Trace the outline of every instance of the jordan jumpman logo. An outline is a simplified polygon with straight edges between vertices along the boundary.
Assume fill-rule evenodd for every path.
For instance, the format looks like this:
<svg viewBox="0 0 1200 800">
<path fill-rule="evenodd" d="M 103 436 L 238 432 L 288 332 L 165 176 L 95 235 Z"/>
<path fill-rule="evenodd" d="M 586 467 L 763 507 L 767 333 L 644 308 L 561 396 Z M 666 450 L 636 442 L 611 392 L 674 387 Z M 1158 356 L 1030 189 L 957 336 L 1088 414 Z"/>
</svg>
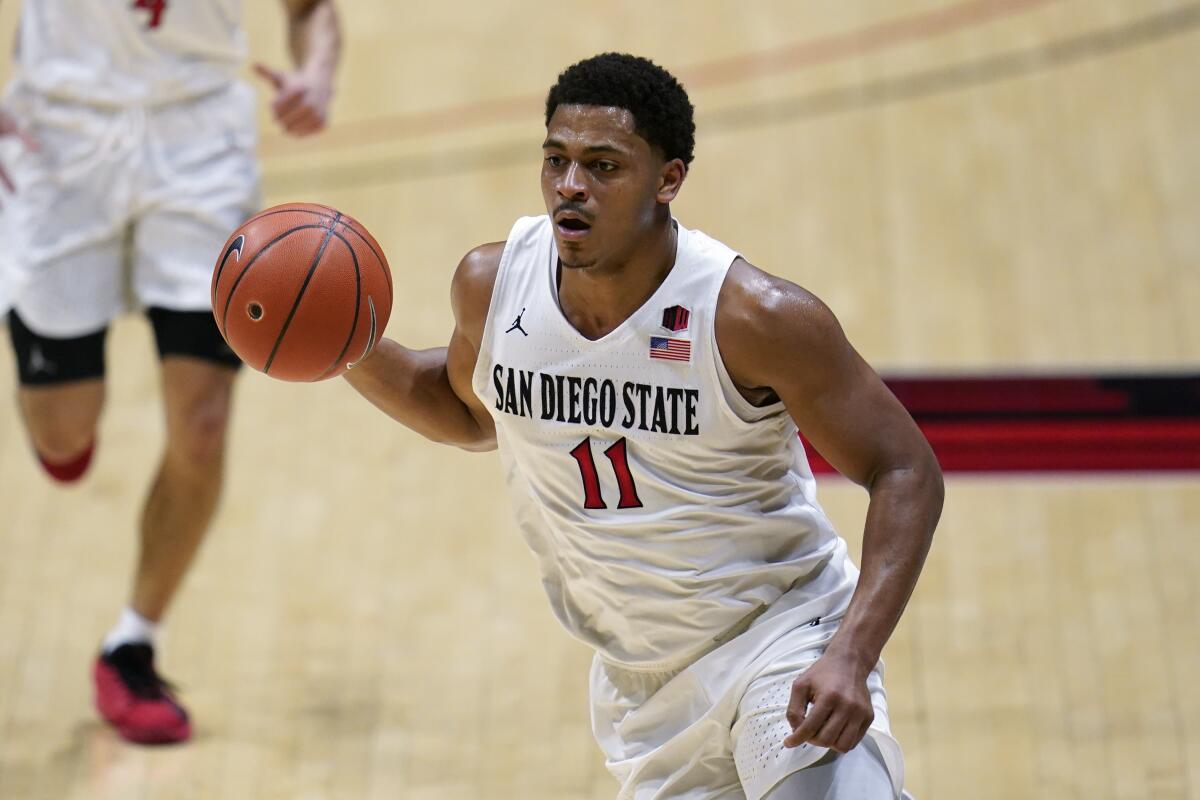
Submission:
<svg viewBox="0 0 1200 800">
<path fill-rule="evenodd" d="M 528 336 L 528 333 L 522 328 L 521 322 L 525 309 L 523 306 L 521 313 L 518 314 L 512 326 L 505 331 L 506 333 L 511 332 L 514 330 L 519 330 L 523 335 Z"/>
</svg>

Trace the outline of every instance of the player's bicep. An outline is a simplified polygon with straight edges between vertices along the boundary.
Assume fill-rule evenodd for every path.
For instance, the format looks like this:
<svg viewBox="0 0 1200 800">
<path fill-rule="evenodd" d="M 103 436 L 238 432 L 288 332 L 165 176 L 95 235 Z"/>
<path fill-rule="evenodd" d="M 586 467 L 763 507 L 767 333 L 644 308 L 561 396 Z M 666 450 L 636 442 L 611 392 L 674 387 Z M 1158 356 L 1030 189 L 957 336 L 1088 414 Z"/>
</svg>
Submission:
<svg viewBox="0 0 1200 800">
<path fill-rule="evenodd" d="M 749 389 L 769 389 L 780 398 L 805 437 L 839 472 L 864 485 L 882 470 L 897 468 L 926 456 L 928 445 L 907 412 L 879 377 L 850 344 L 832 312 L 819 299 L 799 287 L 739 261 L 723 288 L 718 313 L 718 339 L 734 382 Z"/>
<path fill-rule="evenodd" d="M 817 336 L 822 346 L 805 348 L 805 360 L 779 376 L 774 387 L 800 430 L 812 445 L 835 469 L 860 484 L 868 485 L 875 475 L 890 469 L 902 468 L 913 460 L 916 452 L 926 447 L 923 437 L 908 413 L 876 373 L 854 349 L 830 314 L 830 328 Z"/>
</svg>

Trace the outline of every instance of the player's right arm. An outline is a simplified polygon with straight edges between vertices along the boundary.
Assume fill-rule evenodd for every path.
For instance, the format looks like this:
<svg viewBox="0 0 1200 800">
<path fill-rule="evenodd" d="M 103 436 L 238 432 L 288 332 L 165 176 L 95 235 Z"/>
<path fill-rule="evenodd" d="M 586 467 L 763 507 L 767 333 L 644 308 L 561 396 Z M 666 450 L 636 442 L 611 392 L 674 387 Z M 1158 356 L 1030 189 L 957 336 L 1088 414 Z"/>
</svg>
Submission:
<svg viewBox="0 0 1200 800">
<path fill-rule="evenodd" d="M 462 259 L 453 277 L 451 295 L 455 327 L 448 347 L 414 351 L 388 339 L 382 339 L 370 355 L 345 374 L 346 380 L 363 396 L 394 419 L 431 440 L 474 451 L 495 449 L 495 429 L 490 414 L 472 391 L 472 378 L 504 243 L 494 243 L 475 248 Z"/>
</svg>

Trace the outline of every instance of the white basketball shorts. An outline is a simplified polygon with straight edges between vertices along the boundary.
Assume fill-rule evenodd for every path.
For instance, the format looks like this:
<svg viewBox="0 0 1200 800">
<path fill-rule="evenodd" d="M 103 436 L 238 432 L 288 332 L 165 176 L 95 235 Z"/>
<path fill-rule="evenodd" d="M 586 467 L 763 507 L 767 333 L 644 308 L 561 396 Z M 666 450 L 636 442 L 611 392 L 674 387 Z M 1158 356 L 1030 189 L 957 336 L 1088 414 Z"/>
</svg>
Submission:
<svg viewBox="0 0 1200 800">
<path fill-rule="evenodd" d="M 132 304 L 189 312 L 210 308 L 210 275 L 225 239 L 259 206 L 259 171 L 256 160 L 255 103 L 251 87 L 238 83 L 199 98 L 152 107 L 106 108 L 56 100 L 20 88 L 9 92 L 5 106 L 38 142 L 39 149 L 31 152 L 7 136 L 1 156 L 16 185 L 16 194 L 0 197 L 0 226 L 6 245 L 0 268 L 0 313 L 14 306 L 27 326 L 43 336 L 66 338 L 96 332 Z"/>
<path fill-rule="evenodd" d="M 608 768 L 621 784 L 619 800 L 761 800 L 786 777 L 821 760 L 829 751 L 809 745 L 788 749 L 782 743 L 792 729 L 785 719 L 792 681 L 820 657 L 840 620 L 814 621 L 812 607 L 788 605 L 786 594 L 745 632 L 682 669 L 670 673 L 626 670 L 595 657 L 590 676 L 593 732 L 605 754 Z M 867 680 L 876 717 L 868 734 L 880 754 L 892 781 L 893 797 L 900 798 L 903 785 L 903 758 L 898 744 L 891 735 L 880 663 Z"/>
</svg>

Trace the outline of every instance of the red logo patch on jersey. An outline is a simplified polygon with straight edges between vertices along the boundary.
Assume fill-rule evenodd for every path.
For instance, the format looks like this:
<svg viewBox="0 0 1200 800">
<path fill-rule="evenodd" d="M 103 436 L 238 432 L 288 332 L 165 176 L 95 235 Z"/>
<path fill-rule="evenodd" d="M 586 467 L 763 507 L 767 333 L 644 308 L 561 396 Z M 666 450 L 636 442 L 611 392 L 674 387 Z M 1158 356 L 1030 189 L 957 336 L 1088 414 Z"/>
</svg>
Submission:
<svg viewBox="0 0 1200 800">
<path fill-rule="evenodd" d="M 687 329 L 690 316 L 689 310 L 681 306 L 677 305 L 668 308 L 664 310 L 662 324 L 665 329 L 672 331 L 682 331 Z"/>
</svg>

